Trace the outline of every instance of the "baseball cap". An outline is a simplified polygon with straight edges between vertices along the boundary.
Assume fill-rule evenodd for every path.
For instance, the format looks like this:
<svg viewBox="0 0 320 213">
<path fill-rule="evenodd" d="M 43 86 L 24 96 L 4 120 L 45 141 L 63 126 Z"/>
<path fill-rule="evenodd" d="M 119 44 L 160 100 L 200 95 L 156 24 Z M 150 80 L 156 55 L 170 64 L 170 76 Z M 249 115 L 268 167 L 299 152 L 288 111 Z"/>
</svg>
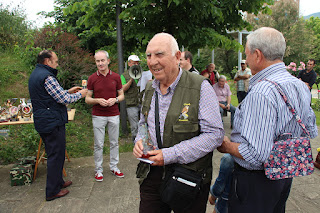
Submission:
<svg viewBox="0 0 320 213">
<path fill-rule="evenodd" d="M 246 62 L 246 60 L 241 60 L 241 64 L 245 64 Z"/>
<path fill-rule="evenodd" d="M 132 60 L 133 61 L 140 61 L 139 57 L 136 55 L 131 55 L 128 57 L 128 61 Z"/>
</svg>

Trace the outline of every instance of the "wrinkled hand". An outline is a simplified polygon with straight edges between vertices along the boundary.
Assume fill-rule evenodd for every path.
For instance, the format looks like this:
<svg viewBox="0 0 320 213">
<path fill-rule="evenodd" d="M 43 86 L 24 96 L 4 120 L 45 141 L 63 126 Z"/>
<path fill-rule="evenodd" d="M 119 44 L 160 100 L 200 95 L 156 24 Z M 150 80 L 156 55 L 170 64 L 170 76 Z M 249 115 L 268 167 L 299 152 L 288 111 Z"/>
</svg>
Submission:
<svg viewBox="0 0 320 213">
<path fill-rule="evenodd" d="M 163 166 L 164 164 L 163 154 L 161 149 L 157 150 L 153 150 L 148 152 L 149 156 L 150 154 L 149 160 L 153 161 L 155 162 L 151 165 L 156 166 Z"/>
<path fill-rule="evenodd" d="M 224 139 L 222 145 L 219 147 L 217 147 L 217 150 L 222 153 L 228 153 L 227 151 L 228 147 L 231 143 L 230 139 L 226 136 L 224 136 Z"/>
<path fill-rule="evenodd" d="M 142 139 L 136 142 L 134 147 L 133 150 L 133 155 L 137 158 L 141 158 L 143 154 L 143 150 Z"/>
<path fill-rule="evenodd" d="M 75 93 L 81 90 L 82 88 L 83 87 L 76 86 L 71 88 L 68 90 L 68 94 L 69 92 L 70 94 Z"/>
</svg>

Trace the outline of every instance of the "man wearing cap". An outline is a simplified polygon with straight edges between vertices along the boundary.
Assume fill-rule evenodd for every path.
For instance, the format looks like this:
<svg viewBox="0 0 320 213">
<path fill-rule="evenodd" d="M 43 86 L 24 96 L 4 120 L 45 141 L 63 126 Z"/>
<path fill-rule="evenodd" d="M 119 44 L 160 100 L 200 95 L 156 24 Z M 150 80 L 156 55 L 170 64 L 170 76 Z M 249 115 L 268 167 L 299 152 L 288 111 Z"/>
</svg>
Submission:
<svg viewBox="0 0 320 213">
<path fill-rule="evenodd" d="M 246 60 L 242 60 L 241 63 L 241 70 L 238 71 L 235 76 L 234 79 L 236 81 L 237 93 L 238 103 L 241 103 L 244 98 L 246 97 L 249 85 L 249 78 L 252 76 L 251 71 L 249 68 L 247 68 Z"/>
<path fill-rule="evenodd" d="M 121 81 L 123 86 L 123 90 L 125 95 L 126 108 L 128 119 L 130 123 L 132 137 L 133 142 L 137 134 L 138 129 L 139 115 L 139 87 L 137 86 L 139 79 L 132 79 L 129 74 L 129 69 L 127 69 L 121 76 Z M 140 60 L 138 56 L 136 55 L 130 55 L 128 59 L 128 64 L 129 68 L 133 66 L 134 65 L 139 65 Z"/>
</svg>

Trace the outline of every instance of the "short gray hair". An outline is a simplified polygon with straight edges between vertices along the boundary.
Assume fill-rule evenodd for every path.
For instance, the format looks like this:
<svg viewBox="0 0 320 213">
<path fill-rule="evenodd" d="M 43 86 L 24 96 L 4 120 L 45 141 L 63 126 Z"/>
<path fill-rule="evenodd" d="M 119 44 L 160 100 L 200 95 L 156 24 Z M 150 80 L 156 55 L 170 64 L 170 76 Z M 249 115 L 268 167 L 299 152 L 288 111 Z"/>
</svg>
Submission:
<svg viewBox="0 0 320 213">
<path fill-rule="evenodd" d="M 224 75 L 220 75 L 218 79 L 218 80 L 222 79 L 227 80 L 226 76 Z"/>
<path fill-rule="evenodd" d="M 273 28 L 267 27 L 263 27 L 256 30 L 252 33 L 247 36 L 247 46 L 250 52 L 252 53 L 257 49 L 259 49 L 263 54 L 266 59 L 270 61 L 273 61 L 277 59 L 283 60 L 284 54 L 285 54 L 286 44 L 285 39 L 282 33 L 277 30 Z"/>
<path fill-rule="evenodd" d="M 160 36 L 165 36 L 169 37 L 170 41 L 171 51 L 172 49 L 172 53 L 173 57 L 179 50 L 179 47 L 177 42 L 176 40 L 171 34 L 162 32 L 163 33 L 159 33 L 155 34 L 153 38 Z"/>
<path fill-rule="evenodd" d="M 109 59 L 109 55 L 107 51 L 103 50 L 97 50 L 99 51 L 95 52 L 95 56 L 97 53 L 104 53 L 106 55 L 107 59 Z"/>
</svg>

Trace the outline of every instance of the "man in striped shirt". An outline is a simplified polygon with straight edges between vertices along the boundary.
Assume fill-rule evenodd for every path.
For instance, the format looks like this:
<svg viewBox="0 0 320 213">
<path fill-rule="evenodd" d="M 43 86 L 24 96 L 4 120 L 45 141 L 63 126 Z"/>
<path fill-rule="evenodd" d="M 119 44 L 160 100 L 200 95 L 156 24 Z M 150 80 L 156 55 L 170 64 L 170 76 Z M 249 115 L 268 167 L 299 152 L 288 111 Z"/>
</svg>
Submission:
<svg viewBox="0 0 320 213">
<path fill-rule="evenodd" d="M 308 87 L 301 81 L 288 73 L 282 60 L 285 52 L 286 44 L 282 33 L 272 28 L 263 27 L 255 31 L 247 37 L 246 51 L 245 49 L 247 62 L 251 69 L 253 76 L 250 80 L 250 84 L 248 94 L 236 111 L 234 122 L 234 128 L 230 140 L 226 136 L 223 143 L 218 150 L 224 153 L 229 153 L 234 156 L 235 164 L 232 187 L 229 198 L 229 212 L 285 212 L 286 201 L 289 195 L 292 181 L 292 178 L 277 180 L 270 180 L 265 176 L 263 164 L 269 156 L 275 140 L 283 133 L 292 133 L 292 136 L 299 137 L 303 135 L 303 131 L 288 108 L 280 94 L 273 84 L 262 79 L 268 79 L 281 85 L 284 91 L 309 131 L 312 138 L 316 137 L 318 133 L 314 113 L 310 106 L 310 93 Z"/>
</svg>

